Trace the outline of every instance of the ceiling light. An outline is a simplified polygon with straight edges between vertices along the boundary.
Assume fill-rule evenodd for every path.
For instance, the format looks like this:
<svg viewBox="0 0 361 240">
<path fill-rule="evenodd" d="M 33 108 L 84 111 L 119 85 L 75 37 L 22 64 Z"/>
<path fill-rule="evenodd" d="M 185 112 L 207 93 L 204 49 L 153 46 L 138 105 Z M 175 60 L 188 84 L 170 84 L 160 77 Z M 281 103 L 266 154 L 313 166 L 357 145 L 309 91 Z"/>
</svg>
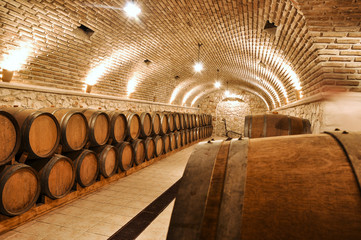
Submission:
<svg viewBox="0 0 361 240">
<path fill-rule="evenodd" d="M 197 62 L 196 64 L 195 62 L 194 68 L 195 72 L 201 72 L 203 69 L 203 64 L 201 62 Z"/>
<path fill-rule="evenodd" d="M 126 13 L 128 17 L 132 18 L 136 18 L 141 12 L 141 10 L 137 4 L 132 1 L 133 2 L 129 2 L 125 5 L 124 10 Z"/>
<path fill-rule="evenodd" d="M 229 90 L 226 90 L 225 92 L 225 96 L 229 97 L 231 94 Z"/>
<path fill-rule="evenodd" d="M 201 72 L 203 69 L 203 65 L 200 61 L 200 49 L 203 44 L 199 43 L 198 44 L 198 59 L 194 66 L 194 71 L 197 72 Z"/>
<path fill-rule="evenodd" d="M 221 87 L 221 83 L 218 81 L 214 83 L 214 85 L 216 88 L 220 88 Z"/>
</svg>

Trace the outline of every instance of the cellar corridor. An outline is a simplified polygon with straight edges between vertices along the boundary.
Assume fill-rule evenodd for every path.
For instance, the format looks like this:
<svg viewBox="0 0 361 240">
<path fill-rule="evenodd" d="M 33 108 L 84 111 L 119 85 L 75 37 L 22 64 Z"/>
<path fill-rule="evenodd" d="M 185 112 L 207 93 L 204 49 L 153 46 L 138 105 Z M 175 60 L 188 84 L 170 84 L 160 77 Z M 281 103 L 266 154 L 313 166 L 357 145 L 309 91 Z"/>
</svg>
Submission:
<svg viewBox="0 0 361 240">
<path fill-rule="evenodd" d="M 0 240 L 53 240 L 57 239 L 97 240 L 107 239 L 116 232 L 177 181 L 181 178 L 188 159 L 196 145 L 192 145 L 145 168 L 128 176 L 103 187 L 99 190 L 86 196 L 67 204 L 0 236 Z M 137 239 L 150 240 L 165 239 L 167 232 L 174 202 L 174 200 L 141 234 Z"/>
</svg>

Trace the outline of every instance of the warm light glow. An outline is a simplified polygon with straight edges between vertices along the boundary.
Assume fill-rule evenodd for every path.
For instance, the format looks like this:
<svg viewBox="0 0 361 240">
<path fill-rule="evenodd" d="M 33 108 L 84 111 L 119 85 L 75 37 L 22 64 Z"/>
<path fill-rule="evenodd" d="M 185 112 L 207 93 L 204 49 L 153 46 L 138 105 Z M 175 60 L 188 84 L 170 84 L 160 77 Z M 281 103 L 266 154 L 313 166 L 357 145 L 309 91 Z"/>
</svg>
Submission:
<svg viewBox="0 0 361 240">
<path fill-rule="evenodd" d="M 141 12 L 141 10 L 137 4 L 133 2 L 128 2 L 124 8 L 124 10 L 128 17 L 133 18 L 137 18 L 137 17 Z"/>
<path fill-rule="evenodd" d="M 5 69 L 9 71 L 15 71 L 20 70 L 22 65 L 26 63 L 26 61 L 32 50 L 32 45 L 28 43 L 20 43 L 20 46 L 16 49 L 9 51 L 9 53 L 3 55 L 3 61 L 1 64 L 1 68 Z"/>
<path fill-rule="evenodd" d="M 89 72 L 87 77 L 85 81 L 86 84 L 92 86 L 96 84 L 98 80 L 104 73 L 106 69 L 106 64 L 104 63 L 102 63 L 100 64 Z"/>
<path fill-rule="evenodd" d="M 229 97 L 231 94 L 229 90 L 226 90 L 224 94 L 225 94 L 226 97 Z"/>
<path fill-rule="evenodd" d="M 214 83 L 214 85 L 216 88 L 220 88 L 221 87 L 221 83 L 218 81 Z"/>
<path fill-rule="evenodd" d="M 182 103 L 182 105 L 184 105 L 189 97 L 191 96 L 191 94 L 195 92 L 199 87 L 200 86 L 196 87 L 192 89 L 188 92 L 187 92 L 183 98 Z"/>
<path fill-rule="evenodd" d="M 137 81 L 137 77 L 136 72 L 133 77 L 128 81 L 127 90 L 127 94 L 129 97 L 131 93 L 135 92 L 135 89 L 138 82 Z"/>
<path fill-rule="evenodd" d="M 201 72 L 203 69 L 203 64 L 200 62 L 196 62 L 198 63 L 195 63 L 194 67 L 194 71 L 197 72 Z"/>
</svg>

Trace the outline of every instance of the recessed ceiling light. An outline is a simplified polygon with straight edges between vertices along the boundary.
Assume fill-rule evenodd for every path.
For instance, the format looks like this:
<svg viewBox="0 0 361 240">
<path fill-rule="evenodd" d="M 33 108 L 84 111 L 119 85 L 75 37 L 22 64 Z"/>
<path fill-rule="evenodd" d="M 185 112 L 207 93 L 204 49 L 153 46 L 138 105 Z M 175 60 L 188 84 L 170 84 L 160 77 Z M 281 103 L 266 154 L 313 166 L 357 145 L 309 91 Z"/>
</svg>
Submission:
<svg viewBox="0 0 361 240">
<path fill-rule="evenodd" d="M 195 72 L 201 72 L 203 69 L 203 64 L 201 62 L 197 62 L 196 64 L 195 62 L 194 68 Z"/>
<path fill-rule="evenodd" d="M 141 9 L 139 7 L 136 3 L 132 1 L 133 2 L 127 2 L 124 8 L 125 13 L 126 11 L 127 16 L 131 18 L 135 18 L 141 13 Z"/>
<path fill-rule="evenodd" d="M 218 80 L 217 82 L 214 83 L 214 85 L 216 88 L 220 88 L 221 84 Z"/>
</svg>

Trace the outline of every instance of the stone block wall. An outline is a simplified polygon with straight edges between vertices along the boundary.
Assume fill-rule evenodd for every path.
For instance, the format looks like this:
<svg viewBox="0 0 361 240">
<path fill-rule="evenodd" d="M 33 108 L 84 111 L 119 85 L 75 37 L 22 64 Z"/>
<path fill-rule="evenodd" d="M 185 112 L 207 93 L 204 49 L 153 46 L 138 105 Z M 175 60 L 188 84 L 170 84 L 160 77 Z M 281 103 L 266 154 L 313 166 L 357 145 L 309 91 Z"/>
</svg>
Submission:
<svg viewBox="0 0 361 240">
<path fill-rule="evenodd" d="M 246 115 L 255 114 L 262 114 L 266 112 L 267 108 L 264 102 L 258 97 L 254 95 L 247 92 L 238 90 L 239 91 L 234 91 L 234 95 L 236 95 L 239 97 L 225 97 L 223 92 L 219 91 L 208 95 L 201 100 L 199 104 L 200 112 L 212 115 L 213 125 L 213 136 L 225 136 L 225 126 L 222 120 L 225 119 L 227 124 L 227 129 L 235 132 L 243 134 L 244 130 L 244 119 Z M 237 134 L 232 134 L 231 137 L 237 137 Z"/>
<path fill-rule="evenodd" d="M 76 92 L 52 89 L 51 88 L 33 87 L 26 85 L 0 83 L 0 106 L 5 107 L 10 107 L 16 105 L 20 107 L 39 109 L 52 106 L 62 108 L 89 108 L 96 109 L 100 108 L 104 110 L 113 110 L 128 111 L 141 112 L 145 111 L 149 112 L 156 111 L 174 111 L 190 113 L 199 113 L 199 108 L 184 107 L 166 104 L 136 100 L 131 100 L 119 98 L 112 96 L 93 94 L 88 94 Z"/>
</svg>

